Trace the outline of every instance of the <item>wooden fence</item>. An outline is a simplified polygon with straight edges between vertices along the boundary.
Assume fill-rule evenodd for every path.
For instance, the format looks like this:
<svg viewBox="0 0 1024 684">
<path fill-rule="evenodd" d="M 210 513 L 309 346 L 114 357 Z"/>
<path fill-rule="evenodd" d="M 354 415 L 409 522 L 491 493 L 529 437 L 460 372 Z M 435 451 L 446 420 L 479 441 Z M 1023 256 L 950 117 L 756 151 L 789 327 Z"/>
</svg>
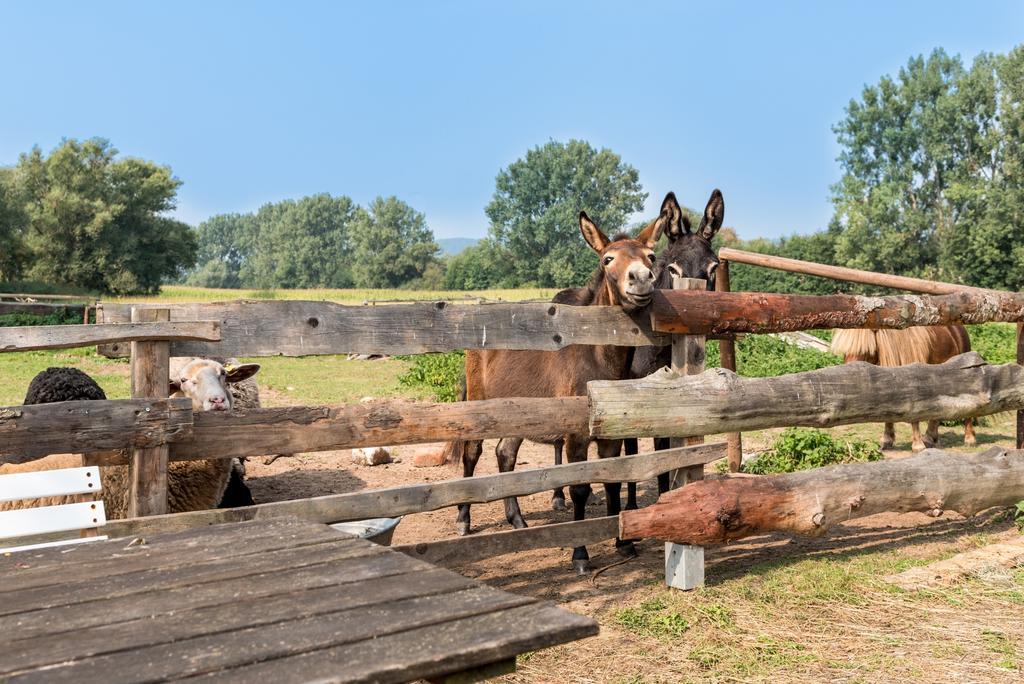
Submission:
<svg viewBox="0 0 1024 684">
<path fill-rule="evenodd" d="M 853 298 L 680 291 L 659 292 L 651 317 L 631 316 L 614 307 L 575 307 L 543 303 L 470 305 L 439 302 L 354 308 L 328 303 L 267 301 L 148 306 L 102 305 L 98 325 L 0 328 L 0 350 L 7 351 L 103 344 L 115 356 L 134 346 L 132 400 L 0 408 L 0 462 L 35 458 L 54 452 L 86 452 L 96 464 L 133 464 L 133 519 L 111 522 L 112 534 L 136 534 L 253 518 L 298 515 L 327 522 L 409 513 L 538 492 L 575 483 L 644 480 L 660 472 L 681 471 L 696 477 L 706 463 L 726 455 L 725 444 L 682 446 L 638 457 L 273 504 L 238 509 L 154 516 L 166 500 L 166 461 L 329 450 L 351 447 L 585 432 L 608 436 L 646 434 L 681 438 L 800 422 L 793 412 L 756 410 L 765 390 L 751 386 L 739 393 L 735 379 L 716 389 L 725 404 L 707 403 L 724 416 L 729 399 L 747 398 L 744 411 L 766 415 L 754 422 L 694 421 L 692 402 L 678 401 L 697 386 L 683 385 L 661 391 L 656 402 L 636 402 L 638 407 L 654 408 L 643 422 L 601 393 L 631 391 L 634 398 L 651 389 L 643 384 L 592 383 L 590 398 L 507 399 L 449 404 L 383 403 L 349 407 L 293 407 L 192 414 L 185 400 L 164 399 L 170 355 L 261 356 L 360 353 L 414 353 L 469 348 L 557 350 L 571 344 L 658 345 L 672 343 L 674 372 L 688 374 L 703 368 L 703 334 L 811 329 L 842 315 L 847 324 L 882 327 L 991 320 L 1024 321 L 1024 299 L 1012 293 L 961 291 L 929 297 Z M 598 519 L 439 542 L 409 546 L 405 551 L 433 560 L 458 557 L 462 560 L 541 546 L 575 545 L 615 537 L 616 521 Z M 942 367 L 918 369 L 930 391 L 977 396 L 979 376 L 1003 388 L 1018 382 L 1016 367 L 991 368 L 971 360 L 954 381 Z M 959 407 L 957 416 L 1024 407 L 1018 394 L 1008 391 L 994 399 Z M 846 391 L 835 401 L 863 399 L 863 387 L 844 375 L 859 369 L 845 366 L 828 385 L 832 393 Z M 850 420 L 873 421 L 892 418 L 867 408 Z M 949 413 L 949 402 L 937 401 L 934 415 Z M 739 458 L 730 435 L 730 459 L 737 467 Z M 724 366 L 730 357 L 727 339 L 722 345 Z M 728 263 L 721 272 L 728 287 Z M 704 382 L 706 375 L 685 382 Z"/>
</svg>

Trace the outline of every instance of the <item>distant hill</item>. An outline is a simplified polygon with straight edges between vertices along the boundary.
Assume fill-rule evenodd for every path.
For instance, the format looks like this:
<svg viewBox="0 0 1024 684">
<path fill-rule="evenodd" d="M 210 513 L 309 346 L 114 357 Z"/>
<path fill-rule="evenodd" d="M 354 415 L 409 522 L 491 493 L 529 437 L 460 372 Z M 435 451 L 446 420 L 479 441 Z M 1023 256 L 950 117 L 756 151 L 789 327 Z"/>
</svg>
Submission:
<svg viewBox="0 0 1024 684">
<path fill-rule="evenodd" d="M 444 255 L 454 255 L 458 254 L 467 248 L 476 244 L 480 240 L 470 238 L 457 237 L 453 238 L 444 238 L 436 240 Z"/>
</svg>

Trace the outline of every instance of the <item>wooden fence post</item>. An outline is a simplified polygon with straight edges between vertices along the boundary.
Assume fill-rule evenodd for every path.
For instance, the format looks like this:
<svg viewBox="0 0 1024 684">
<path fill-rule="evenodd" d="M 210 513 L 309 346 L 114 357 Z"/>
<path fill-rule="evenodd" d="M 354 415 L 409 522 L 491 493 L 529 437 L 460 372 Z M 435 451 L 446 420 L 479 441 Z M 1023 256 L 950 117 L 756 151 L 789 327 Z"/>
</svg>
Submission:
<svg viewBox="0 0 1024 684">
<path fill-rule="evenodd" d="M 740 432 L 726 434 L 728 460 L 730 472 L 738 472 L 742 462 L 742 437 Z M 735 343 L 733 339 L 723 339 L 719 341 L 720 359 L 721 367 L 734 372 L 737 370 L 735 348 Z M 731 292 L 730 285 L 729 261 L 721 259 L 716 274 L 716 292 Z"/>
<path fill-rule="evenodd" d="M 1024 323 L 1017 323 L 1016 340 L 1016 362 L 1020 365 L 1024 365 Z M 1016 416 L 1016 448 L 1020 449 L 1024 448 L 1024 411 L 1018 410 Z"/>
<path fill-rule="evenodd" d="M 167 468 L 169 448 L 166 444 L 158 447 L 133 449 L 131 459 L 128 516 L 133 517 L 163 514 L 167 512 Z M 131 398 L 167 398 L 169 393 L 169 361 L 170 341 L 131 342 Z M 149 309 L 132 307 L 131 322 L 169 322 L 170 309 Z"/>
<path fill-rule="evenodd" d="M 704 585 L 704 547 L 666 542 L 665 547 L 665 562 L 666 584 L 677 589 L 689 590 Z M 705 335 L 672 335 L 671 367 L 674 371 L 687 375 L 699 374 L 704 371 L 705 357 Z M 675 488 L 703 478 L 704 466 L 700 465 L 672 471 L 670 475 L 670 487 Z M 706 280 L 673 276 L 673 289 L 706 290 Z M 670 439 L 670 446 L 675 447 L 701 444 L 705 439 L 701 436 Z"/>
</svg>

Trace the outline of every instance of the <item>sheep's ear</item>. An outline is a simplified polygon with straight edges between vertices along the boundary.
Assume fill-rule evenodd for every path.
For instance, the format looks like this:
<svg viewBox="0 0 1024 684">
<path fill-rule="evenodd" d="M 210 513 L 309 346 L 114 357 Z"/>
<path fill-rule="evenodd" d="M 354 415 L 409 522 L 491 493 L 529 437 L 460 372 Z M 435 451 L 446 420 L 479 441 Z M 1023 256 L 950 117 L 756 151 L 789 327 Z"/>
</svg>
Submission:
<svg viewBox="0 0 1024 684">
<path fill-rule="evenodd" d="M 247 363 L 226 367 L 228 384 L 242 381 L 251 377 L 259 371 L 261 366 L 254 363 Z"/>
</svg>

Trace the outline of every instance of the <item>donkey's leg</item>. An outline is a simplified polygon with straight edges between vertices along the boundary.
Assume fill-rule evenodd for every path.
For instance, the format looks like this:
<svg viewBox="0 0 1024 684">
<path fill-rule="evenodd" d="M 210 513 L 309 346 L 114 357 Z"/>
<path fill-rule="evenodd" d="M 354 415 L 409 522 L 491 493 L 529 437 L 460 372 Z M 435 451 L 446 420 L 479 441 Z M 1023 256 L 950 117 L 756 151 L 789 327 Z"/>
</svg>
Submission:
<svg viewBox="0 0 1024 684">
<path fill-rule="evenodd" d="M 567 507 L 565 501 L 565 497 L 564 488 L 560 487 L 553 491 L 552 502 L 552 508 L 556 511 L 566 511 Z M 562 465 L 563 461 L 563 441 L 559 440 L 554 443 L 554 461 L 555 465 Z"/>
<path fill-rule="evenodd" d="M 499 472 L 510 472 L 514 470 L 519 449 L 524 439 L 520 438 L 502 438 L 498 443 L 496 450 Z M 528 527 L 523 517 L 516 497 L 508 497 L 504 499 L 506 517 L 509 523 L 517 529 Z"/>
<path fill-rule="evenodd" d="M 472 477 L 476 466 L 482 451 L 483 442 L 478 440 L 474 441 L 466 442 L 463 457 L 463 477 Z M 458 507 L 457 528 L 458 534 L 464 536 L 469 534 L 471 525 L 470 510 L 470 504 L 460 504 Z"/>
<path fill-rule="evenodd" d="M 883 436 L 880 443 L 880 448 L 884 450 L 893 449 L 895 442 L 895 429 L 893 423 L 884 423 Z"/>
<path fill-rule="evenodd" d="M 620 494 L 621 490 L 621 483 L 605 483 L 604 487 L 606 495 L 607 515 L 618 517 L 621 510 Z M 620 440 L 598 440 L 597 445 L 598 454 L 600 459 L 618 457 L 621 450 Z M 616 538 L 615 544 L 617 553 L 626 557 L 633 557 L 637 553 L 632 541 L 626 541 Z"/>
<path fill-rule="evenodd" d="M 637 485 L 634 481 L 627 483 L 627 499 L 626 510 L 634 510 L 638 508 L 637 499 Z M 638 454 L 638 439 L 634 438 L 627 438 L 622 441 L 624 453 L 628 456 Z"/>
<path fill-rule="evenodd" d="M 658 475 L 658 486 L 659 496 L 669 491 L 670 485 L 670 473 L 662 473 Z M 669 438 L 654 438 L 654 449 L 657 451 L 665 450 L 670 448 L 671 442 Z"/>
<path fill-rule="evenodd" d="M 927 428 L 924 437 L 924 443 L 927 448 L 933 448 L 939 445 L 939 421 L 935 420 L 930 420 L 927 424 Z"/>
<path fill-rule="evenodd" d="M 964 444 L 968 446 L 974 446 L 977 442 L 972 418 L 967 418 L 965 421 L 965 429 Z"/>
<path fill-rule="evenodd" d="M 920 426 L 919 422 L 911 422 L 912 436 L 912 452 L 919 452 L 925 449 L 926 447 L 920 431 Z"/>
<path fill-rule="evenodd" d="M 573 503 L 573 513 L 574 521 L 580 521 L 585 519 L 586 505 L 591 493 L 591 484 L 570 485 L 570 496 Z M 587 438 L 570 434 L 565 441 L 566 457 L 570 463 L 586 461 L 588 442 Z M 578 574 L 587 574 L 591 569 L 588 552 L 585 546 L 574 547 L 572 558 L 572 565 Z"/>
</svg>

